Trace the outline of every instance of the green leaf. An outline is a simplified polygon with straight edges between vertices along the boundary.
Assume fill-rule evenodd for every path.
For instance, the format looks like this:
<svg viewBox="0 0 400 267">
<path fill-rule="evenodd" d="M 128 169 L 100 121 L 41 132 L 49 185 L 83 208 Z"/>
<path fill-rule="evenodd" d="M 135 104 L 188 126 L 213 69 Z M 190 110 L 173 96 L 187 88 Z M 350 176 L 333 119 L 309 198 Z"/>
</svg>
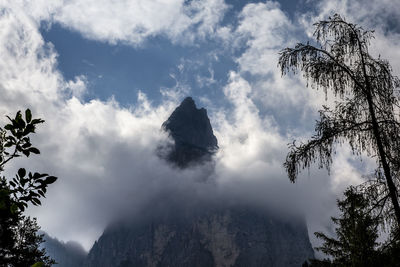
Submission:
<svg viewBox="0 0 400 267">
<path fill-rule="evenodd" d="M 21 111 L 18 111 L 16 114 L 15 119 L 16 121 L 22 118 Z"/>
<path fill-rule="evenodd" d="M 24 148 L 25 149 L 30 147 L 31 145 L 32 144 L 28 142 L 24 144 L 23 143 L 22 148 Z"/>
<path fill-rule="evenodd" d="M 13 129 L 13 125 L 12 124 L 8 124 L 4 126 L 4 129 L 8 130 L 12 130 Z"/>
<path fill-rule="evenodd" d="M 43 191 L 42 190 L 38 190 L 38 192 L 41 196 L 45 198 L 45 195 Z"/>
<path fill-rule="evenodd" d="M 20 178 L 21 178 L 25 177 L 26 173 L 26 170 L 24 168 L 20 168 L 18 171 L 18 174 Z"/>
<path fill-rule="evenodd" d="M 23 196 L 19 198 L 19 201 L 22 202 L 26 202 L 31 200 L 31 198 L 27 196 Z"/>
<path fill-rule="evenodd" d="M 21 177 L 20 182 L 21 186 L 24 187 L 27 181 L 28 180 Z"/>
<path fill-rule="evenodd" d="M 26 122 L 29 123 L 30 123 L 32 119 L 32 115 L 30 109 L 26 109 L 25 114 Z"/>
<path fill-rule="evenodd" d="M 45 183 L 47 184 L 51 184 L 55 182 L 58 178 L 54 176 L 49 176 L 45 179 Z"/>
<path fill-rule="evenodd" d="M 41 205 L 41 201 L 37 198 L 32 198 L 31 201 L 35 206 Z"/>
<path fill-rule="evenodd" d="M 27 150 L 30 152 L 36 154 L 40 154 L 40 152 L 37 148 L 33 147 L 31 147 Z"/>
<path fill-rule="evenodd" d="M 30 267 L 45 267 L 45 266 L 43 262 L 37 262 Z"/>
<path fill-rule="evenodd" d="M 21 139 L 23 137 L 23 133 L 20 131 L 15 132 L 15 135 L 14 135 L 17 139 Z"/>
<path fill-rule="evenodd" d="M 45 121 L 41 119 L 33 119 L 31 123 L 34 124 L 42 123 Z"/>
<path fill-rule="evenodd" d="M 25 129 L 23 135 L 24 133 L 24 136 L 28 135 L 30 133 L 34 133 L 35 131 L 35 126 L 32 124 L 28 124 Z"/>
<path fill-rule="evenodd" d="M 43 177 L 50 176 L 46 173 L 43 173 L 41 174 L 37 172 L 36 171 L 33 175 L 33 177 L 35 180 Z"/>
<path fill-rule="evenodd" d="M 13 143 L 11 142 L 6 142 L 4 145 L 4 147 L 9 147 L 13 146 Z"/>
<path fill-rule="evenodd" d="M 19 114 L 18 118 L 15 119 L 17 120 L 15 120 L 18 125 L 18 128 L 22 130 L 23 129 L 26 127 L 26 124 L 24 120 L 23 119 L 21 114 Z"/>
</svg>

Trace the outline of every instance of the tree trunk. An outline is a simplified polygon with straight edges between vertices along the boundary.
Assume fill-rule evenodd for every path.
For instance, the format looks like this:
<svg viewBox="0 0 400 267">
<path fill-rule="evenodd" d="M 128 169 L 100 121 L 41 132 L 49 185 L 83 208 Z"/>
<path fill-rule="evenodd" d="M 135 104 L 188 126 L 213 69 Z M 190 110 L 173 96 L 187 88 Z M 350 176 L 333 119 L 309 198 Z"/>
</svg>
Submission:
<svg viewBox="0 0 400 267">
<path fill-rule="evenodd" d="M 371 114 L 372 123 L 373 127 L 373 131 L 376 141 L 378 147 L 378 151 L 380 159 L 389 190 L 389 194 L 395 211 L 395 215 L 397 220 L 398 226 L 400 226 L 400 208 L 397 196 L 397 190 L 393 181 L 391 174 L 390 168 L 388 163 L 386 157 L 381 138 L 380 133 L 379 126 L 376 119 L 373 107 L 372 99 L 368 95 L 369 110 Z"/>
<path fill-rule="evenodd" d="M 369 81 L 366 70 L 362 48 L 360 41 L 359 40 L 359 45 L 360 53 L 363 69 L 363 73 L 365 80 L 367 100 L 373 128 L 373 133 L 375 137 L 379 156 L 387 183 L 391 200 L 392 201 L 398 225 L 400 228 L 400 208 L 397 195 L 397 190 L 393 181 L 390 169 L 385 152 L 382 141 L 380 132 L 380 128 L 376 118 L 375 112 L 373 104 L 372 92 L 372 88 Z"/>
</svg>

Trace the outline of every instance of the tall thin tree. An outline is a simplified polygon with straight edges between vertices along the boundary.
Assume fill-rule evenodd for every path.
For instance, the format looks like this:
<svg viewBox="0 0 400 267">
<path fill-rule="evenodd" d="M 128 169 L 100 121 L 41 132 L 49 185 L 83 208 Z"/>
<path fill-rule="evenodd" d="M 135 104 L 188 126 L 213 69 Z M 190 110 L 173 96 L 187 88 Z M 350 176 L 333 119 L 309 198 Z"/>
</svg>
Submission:
<svg viewBox="0 0 400 267">
<path fill-rule="evenodd" d="M 372 57 L 368 49 L 374 31 L 368 31 L 359 26 L 346 22 L 340 15 L 336 14 L 327 20 L 320 21 L 314 24 L 316 28 L 314 34 L 316 45 L 298 43 L 294 48 L 285 48 L 280 52 L 279 65 L 283 75 L 300 70 L 311 86 L 316 89 L 321 88 L 327 95 L 328 89 L 332 91 L 336 98 L 335 107 L 331 108 L 324 106 L 320 113 L 320 119 L 316 124 L 316 133 L 308 142 L 298 144 L 294 141 L 284 164 L 289 177 L 292 182 L 296 180 L 300 169 L 309 168 L 312 163 L 317 162 L 320 168 L 327 168 L 329 172 L 336 144 L 347 140 L 353 151 L 357 154 L 364 152 L 376 159 L 378 166 L 376 171 L 377 179 L 383 178 L 387 193 L 391 200 L 392 215 L 400 226 L 400 210 L 398 197 L 400 166 L 400 134 L 398 89 L 400 85 L 400 80 L 392 73 L 392 69 L 388 61 Z"/>
</svg>

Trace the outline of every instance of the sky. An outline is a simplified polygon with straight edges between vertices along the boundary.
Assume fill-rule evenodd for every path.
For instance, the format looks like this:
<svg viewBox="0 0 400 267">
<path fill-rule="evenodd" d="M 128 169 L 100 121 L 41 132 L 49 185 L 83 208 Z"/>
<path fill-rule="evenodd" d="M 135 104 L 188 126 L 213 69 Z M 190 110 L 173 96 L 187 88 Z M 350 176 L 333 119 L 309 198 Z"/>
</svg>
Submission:
<svg viewBox="0 0 400 267">
<path fill-rule="evenodd" d="M 29 107 L 35 116 L 45 120 L 31 139 L 42 152 L 39 156 L 16 160 L 6 167 L 5 175 L 11 177 L 19 167 L 24 166 L 31 170 L 49 173 L 60 178 L 49 189 L 41 207 L 29 207 L 28 213 L 36 217 L 43 230 L 63 241 L 74 240 L 80 242 L 88 251 L 107 225 L 120 215 L 129 212 L 139 218 L 145 209 L 163 202 L 171 196 L 180 195 L 179 201 L 211 198 L 228 195 L 231 200 L 253 202 L 280 210 L 296 210 L 305 215 L 312 245 L 319 245 L 312 234 L 316 231 L 333 232 L 330 217 L 337 214 L 336 200 L 347 186 L 362 182 L 362 176 L 373 171 L 375 163 L 368 158 L 354 156 L 346 145 L 337 148 L 330 174 L 314 166 L 300 175 L 298 182 L 291 184 L 282 166 L 292 139 L 305 140 L 312 135 L 319 108 L 335 100 L 307 87 L 301 75 L 282 76 L 277 66 L 278 51 L 312 39 L 313 23 L 338 12 L 348 20 L 375 31 L 370 50 L 371 54 L 388 59 L 396 76 L 400 74 L 400 5 L 394 0 L 291 0 L 274 1 L 174 0 L 136 1 L 84 0 L 56 1 L 34 0 L 0 0 L 0 123 L 6 123 L 6 116 Z M 161 125 L 185 96 L 192 96 L 198 106 L 206 108 L 220 147 L 213 167 L 206 165 L 184 170 L 177 170 L 158 158 L 155 152 L 159 143 L 168 142 L 168 137 L 161 129 Z"/>
</svg>

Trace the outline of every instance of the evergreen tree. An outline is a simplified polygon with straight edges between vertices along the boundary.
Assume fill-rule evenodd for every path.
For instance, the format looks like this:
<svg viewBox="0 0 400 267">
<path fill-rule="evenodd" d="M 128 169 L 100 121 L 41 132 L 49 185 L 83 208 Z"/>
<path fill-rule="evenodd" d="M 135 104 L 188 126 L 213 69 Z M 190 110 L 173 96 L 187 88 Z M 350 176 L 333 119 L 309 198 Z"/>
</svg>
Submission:
<svg viewBox="0 0 400 267">
<path fill-rule="evenodd" d="M 341 215 L 339 218 L 332 218 L 333 223 L 337 226 L 335 230 L 337 238 L 329 237 L 325 233 L 315 232 L 316 237 L 323 240 L 324 244 L 316 249 L 332 257 L 332 266 L 360 267 L 367 266 L 381 266 L 379 261 L 380 257 L 378 250 L 378 245 L 377 241 L 378 235 L 378 228 L 380 221 L 372 216 L 369 211 L 369 200 L 361 193 L 357 192 L 354 187 L 350 187 L 344 193 L 345 198 L 338 201 L 338 205 Z M 311 266 L 325 266 L 330 263 L 326 260 L 321 261 L 313 260 Z"/>
</svg>

